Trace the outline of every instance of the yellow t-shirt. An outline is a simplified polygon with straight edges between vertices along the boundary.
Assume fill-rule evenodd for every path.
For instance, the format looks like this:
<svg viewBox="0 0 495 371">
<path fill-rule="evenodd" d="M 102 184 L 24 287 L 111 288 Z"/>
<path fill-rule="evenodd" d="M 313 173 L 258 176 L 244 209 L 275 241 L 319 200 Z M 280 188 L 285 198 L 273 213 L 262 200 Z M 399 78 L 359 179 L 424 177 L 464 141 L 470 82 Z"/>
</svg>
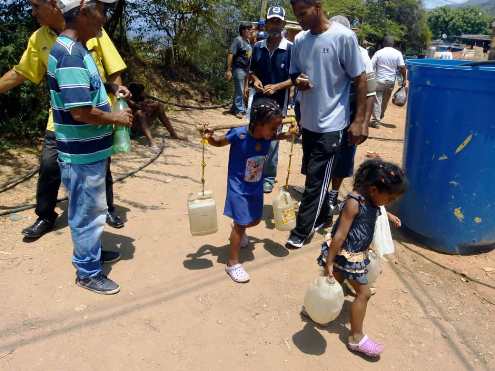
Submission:
<svg viewBox="0 0 495 371">
<path fill-rule="evenodd" d="M 33 33 L 29 39 L 27 47 L 22 56 L 20 61 L 14 68 L 15 71 L 36 84 L 40 84 L 46 74 L 49 53 L 58 35 L 48 27 L 43 26 Z M 88 40 L 86 46 L 94 60 L 104 82 L 107 80 L 108 76 L 125 70 L 127 67 L 105 30 L 104 29 L 100 37 Z M 54 131 L 54 125 L 52 113 L 50 112 L 47 126 L 47 130 Z"/>
</svg>

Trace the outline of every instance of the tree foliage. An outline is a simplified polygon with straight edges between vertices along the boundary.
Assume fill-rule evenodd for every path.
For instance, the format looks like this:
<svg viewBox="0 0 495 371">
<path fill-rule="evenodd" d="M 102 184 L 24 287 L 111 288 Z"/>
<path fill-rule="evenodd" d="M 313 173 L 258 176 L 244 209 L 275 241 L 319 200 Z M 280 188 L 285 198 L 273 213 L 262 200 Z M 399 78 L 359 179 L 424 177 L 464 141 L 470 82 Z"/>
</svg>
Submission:
<svg viewBox="0 0 495 371">
<path fill-rule="evenodd" d="M 0 134 L 15 137 L 29 137 L 42 131 L 46 125 L 47 115 L 47 110 L 40 109 L 40 105 L 46 108 L 48 100 L 47 90 L 45 85 L 36 86 L 30 83 L 26 83 L 8 93 L 1 96 L 0 103 Z M 5 73 L 18 63 L 30 35 L 37 27 L 30 13 L 30 8 L 25 0 L 11 0 L 0 5 L 0 74 Z"/>
<path fill-rule="evenodd" d="M 428 23 L 434 38 L 441 38 L 444 33 L 449 37 L 458 36 L 464 34 L 489 34 L 490 32 L 489 28 L 491 17 L 488 13 L 479 8 L 473 7 L 458 8 L 444 7 L 440 7 L 430 12 L 428 16 Z"/>
<path fill-rule="evenodd" d="M 430 40 L 431 35 L 428 28 L 426 14 L 420 0 L 326 0 L 324 4 L 326 9 L 330 16 L 341 14 L 347 16 L 353 24 L 359 25 L 359 36 L 379 46 L 384 36 L 389 35 L 393 36 L 401 44 L 402 48 L 415 52 L 417 52 L 424 48 Z"/>
</svg>

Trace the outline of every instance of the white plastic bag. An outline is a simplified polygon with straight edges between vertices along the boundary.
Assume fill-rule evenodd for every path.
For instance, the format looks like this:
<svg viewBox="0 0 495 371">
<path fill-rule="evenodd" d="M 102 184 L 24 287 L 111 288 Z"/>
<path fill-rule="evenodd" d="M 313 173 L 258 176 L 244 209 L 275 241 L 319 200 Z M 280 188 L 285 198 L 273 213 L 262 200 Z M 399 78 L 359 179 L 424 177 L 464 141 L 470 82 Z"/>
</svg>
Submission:
<svg viewBox="0 0 495 371">
<path fill-rule="evenodd" d="M 398 89 L 393 96 L 392 102 L 396 105 L 401 107 L 405 105 L 407 102 L 407 89 L 404 87 L 402 87 Z"/>
<path fill-rule="evenodd" d="M 380 208 L 381 215 L 377 219 L 374 233 L 373 244 L 379 256 L 393 254 L 395 250 L 394 241 L 393 241 L 389 222 L 386 209 L 383 205 Z"/>
</svg>

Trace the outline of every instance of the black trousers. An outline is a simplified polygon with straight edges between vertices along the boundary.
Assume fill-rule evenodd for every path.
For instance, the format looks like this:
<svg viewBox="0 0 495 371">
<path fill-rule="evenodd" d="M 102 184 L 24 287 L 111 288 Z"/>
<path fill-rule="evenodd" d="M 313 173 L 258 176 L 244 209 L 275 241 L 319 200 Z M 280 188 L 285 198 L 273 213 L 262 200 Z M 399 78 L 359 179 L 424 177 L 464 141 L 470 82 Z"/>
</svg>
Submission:
<svg viewBox="0 0 495 371">
<path fill-rule="evenodd" d="M 341 147 L 343 131 L 332 132 L 328 133 L 315 133 L 303 128 L 302 135 L 303 159 L 303 169 L 306 176 L 305 188 L 298 214 L 296 227 L 291 233 L 301 238 L 305 239 L 310 236 L 314 229 L 328 220 L 330 211 L 327 199 L 327 192 L 332 176 L 332 170 L 335 158 Z"/>
<path fill-rule="evenodd" d="M 55 211 L 56 203 L 61 182 L 61 178 L 60 169 L 57 161 L 58 157 L 55 133 L 51 131 L 47 131 L 45 135 L 40 161 L 40 166 L 36 197 L 36 207 L 35 212 L 39 218 L 54 222 L 58 215 Z M 111 213 L 114 209 L 113 200 L 113 181 L 110 169 L 110 157 L 108 161 L 106 177 L 106 193 L 108 209 Z"/>
</svg>

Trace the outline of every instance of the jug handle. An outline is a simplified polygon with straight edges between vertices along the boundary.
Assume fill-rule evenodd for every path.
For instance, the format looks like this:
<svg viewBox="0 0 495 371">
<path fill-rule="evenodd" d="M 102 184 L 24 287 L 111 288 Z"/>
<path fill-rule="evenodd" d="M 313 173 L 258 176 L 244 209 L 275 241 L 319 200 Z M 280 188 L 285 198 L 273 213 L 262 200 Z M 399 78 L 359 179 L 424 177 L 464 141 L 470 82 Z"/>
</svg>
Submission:
<svg viewBox="0 0 495 371">
<path fill-rule="evenodd" d="M 328 277 L 327 275 L 326 279 L 328 284 L 329 283 L 331 285 L 337 284 L 335 283 L 337 282 L 336 279 L 333 277 Z"/>
</svg>

